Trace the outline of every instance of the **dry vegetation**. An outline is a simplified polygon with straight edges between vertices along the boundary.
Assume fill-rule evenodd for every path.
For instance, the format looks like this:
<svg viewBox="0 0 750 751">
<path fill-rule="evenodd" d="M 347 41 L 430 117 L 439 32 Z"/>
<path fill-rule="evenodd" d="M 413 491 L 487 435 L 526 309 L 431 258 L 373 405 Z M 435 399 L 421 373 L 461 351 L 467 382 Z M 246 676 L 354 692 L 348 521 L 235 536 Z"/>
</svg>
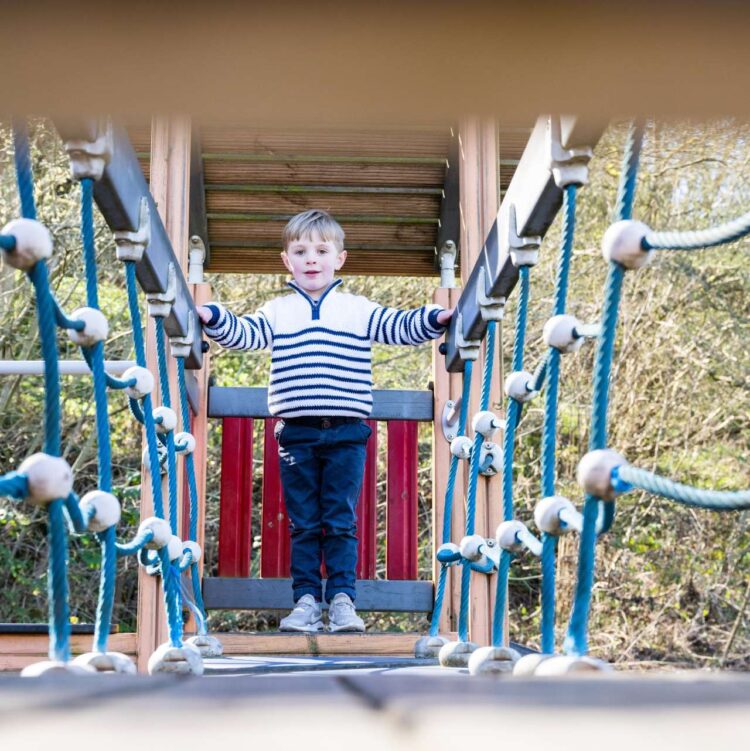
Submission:
<svg viewBox="0 0 750 751">
<path fill-rule="evenodd" d="M 750 265 L 747 261 L 748 240 L 717 250 L 659 255 L 650 268 L 627 274 L 612 384 L 609 443 L 635 464 L 705 487 L 736 489 L 750 487 Z M 591 628 L 592 650 L 609 659 L 626 663 L 746 667 L 750 635 L 747 601 L 750 590 L 750 537 L 747 513 L 715 514 L 685 509 L 640 492 L 621 498 L 613 531 L 600 542 Z M 634 214 L 657 229 L 703 227 L 744 212 L 750 204 L 749 129 L 730 122 L 649 126 Z M 614 125 L 599 145 L 592 167 L 591 184 L 581 191 L 569 310 L 585 321 L 598 320 L 605 268 L 597 247 L 613 211 L 624 129 Z M 78 238 L 77 187 L 71 182 L 57 141 L 42 127 L 35 129 L 35 163 L 40 217 L 53 229 L 59 251 L 53 263 L 53 283 L 67 310 L 82 303 L 84 295 Z M 0 563 L 11 575 L 0 600 L 0 621 L 45 621 L 45 550 L 43 517 L 2 499 L 0 503 Z M 593 346 L 564 360 L 560 391 L 558 489 L 580 504 L 580 493 L 573 481 L 576 463 L 586 448 L 590 413 Z M 39 446 L 41 426 L 41 379 L 0 379 L 0 417 L 5 439 L 0 450 L 0 468 L 12 468 Z M 32 300 L 26 279 L 5 267 L 0 278 L 0 346 L 3 358 L 38 358 Z M 93 417 L 89 381 L 69 378 L 64 381 L 65 453 L 76 469 L 79 489 L 92 485 L 96 474 Z M 136 523 L 140 457 L 139 436 L 126 405 L 111 398 L 116 482 L 125 502 L 127 525 Z M 109 313 L 114 334 L 106 350 L 110 358 L 131 357 L 123 287 L 107 230 L 99 224 L 103 306 Z M 525 558 L 514 565 L 511 583 L 511 636 L 520 642 L 537 644 L 539 623 L 539 566 Z M 539 490 L 540 401 L 527 409 L 519 435 L 516 487 L 518 515 L 528 521 Z M 430 377 L 430 348 L 377 348 L 376 383 L 381 388 L 425 388 Z M 541 355 L 541 329 L 550 309 L 559 227 L 557 222 L 544 243 L 542 263 L 532 273 L 533 296 L 527 361 L 532 368 Z M 95 605 L 98 547 L 82 537 L 72 544 L 72 610 L 81 621 L 92 621 Z M 396 306 L 419 305 L 430 297 L 433 280 L 355 277 L 345 280 L 349 289 Z M 228 277 L 213 279 L 217 296 L 237 310 L 251 310 L 284 287 L 284 277 Z M 215 351 L 214 368 L 219 384 L 263 384 L 268 358 Z M 427 523 L 431 508 L 429 430 L 420 433 L 421 568 L 426 575 L 430 568 Z M 215 566 L 220 428 L 211 431 L 207 560 Z M 565 627 L 575 578 L 576 540 L 566 538 L 560 547 L 559 637 Z M 9 133 L 0 130 L 0 213 L 5 220 L 17 214 Z M 134 563 L 122 562 L 116 617 L 125 629 L 134 626 Z M 212 619 L 219 628 L 272 625 L 274 615 L 216 613 Z M 382 628 L 422 627 L 424 620 L 381 617 L 374 626 Z M 510 302 L 503 342 L 509 358 L 514 307 Z M 259 498 L 260 466 L 255 489 Z"/>
</svg>

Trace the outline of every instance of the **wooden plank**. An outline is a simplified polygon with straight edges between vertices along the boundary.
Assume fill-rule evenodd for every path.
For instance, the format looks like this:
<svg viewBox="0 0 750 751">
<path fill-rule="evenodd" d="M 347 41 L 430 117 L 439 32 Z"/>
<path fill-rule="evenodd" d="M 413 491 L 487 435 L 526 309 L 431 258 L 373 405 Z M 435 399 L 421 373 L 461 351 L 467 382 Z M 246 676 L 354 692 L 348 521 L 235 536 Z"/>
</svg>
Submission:
<svg viewBox="0 0 750 751">
<path fill-rule="evenodd" d="M 387 461 L 386 550 L 386 576 L 388 580 L 398 580 L 413 579 L 417 578 L 417 511 L 418 501 L 417 480 L 418 458 L 418 426 L 416 422 L 398 421 L 388 421 Z"/>
<path fill-rule="evenodd" d="M 448 373 L 443 355 L 438 352 L 439 341 L 434 341 L 433 348 L 434 414 L 432 444 L 432 458 L 433 497 L 432 510 L 433 575 L 436 583 L 441 567 L 434 555 L 443 541 L 443 532 L 446 490 L 451 462 L 450 445 L 442 432 L 442 417 L 444 406 L 449 399 L 457 402 L 461 396 L 462 387 L 460 374 Z M 441 634 L 457 629 L 460 592 L 460 567 L 450 567 L 439 628 Z M 463 507 L 460 490 L 463 486 L 462 480 L 465 463 L 460 461 L 455 485 L 450 528 L 451 533 L 447 541 L 456 542 L 460 540 L 463 527 Z M 460 296 L 460 288 L 449 289 L 439 288 L 433 294 L 433 302 L 447 308 L 454 307 Z"/>
<path fill-rule="evenodd" d="M 378 193 L 374 191 L 361 193 L 325 192 L 310 189 L 306 191 L 262 191 L 220 190 L 209 188 L 206 194 L 206 203 L 208 212 L 263 213 L 288 213 L 293 214 L 313 208 L 317 208 L 327 211 L 335 216 L 344 215 L 401 215 L 437 218 L 440 207 L 440 195 Z"/>
<path fill-rule="evenodd" d="M 341 224 L 346 236 L 346 242 L 375 244 L 434 245 L 437 237 L 437 221 L 426 224 L 405 223 L 381 224 L 367 222 L 359 223 L 348 222 L 344 220 Z M 288 219 L 263 221 L 247 221 L 239 219 L 218 219 L 209 217 L 208 224 L 212 244 L 242 241 L 266 242 L 280 250 L 282 233 Z"/>
<path fill-rule="evenodd" d="M 153 119 L 151 141 L 151 162 L 154 167 L 151 177 L 150 189 L 179 264 L 183 269 L 187 268 L 189 199 L 188 190 L 190 155 L 190 120 L 185 117 L 161 117 Z M 167 637 L 167 627 L 159 579 L 147 575 L 143 569 L 139 568 L 138 613 L 138 668 L 145 672 L 148 657 Z M 153 374 L 158 372 L 154 323 L 148 319 L 146 327 L 146 351 L 147 365 Z M 153 500 L 149 482 L 142 484 L 140 511 L 141 519 L 153 515 Z M 168 361 L 170 389 L 175 398 L 171 402 L 176 405 L 178 394 L 174 359 L 170 357 Z M 178 498 L 181 498 L 184 479 L 184 467 L 181 463 L 178 467 Z M 156 405 L 163 402 L 158 380 L 154 395 Z M 166 509 L 168 495 L 165 476 L 162 480 L 162 490 Z M 177 529 L 181 529 L 181 519 L 177 519 Z M 178 503 L 178 516 L 183 509 Z M 144 434 L 141 443 L 146 446 Z M 148 476 L 142 467 L 142 476 Z"/>
<path fill-rule="evenodd" d="M 293 606 L 291 579 L 257 579 L 205 577 L 203 585 L 204 601 L 207 609 L 274 609 L 287 610 Z M 397 581 L 375 580 L 357 580 L 357 610 L 366 611 L 410 612 L 430 612 L 432 608 L 433 588 L 432 582 L 408 580 Z"/>
<path fill-rule="evenodd" d="M 413 656 L 414 645 L 420 634 L 408 633 L 325 634 L 239 633 L 221 633 L 217 635 L 224 647 L 224 655 L 289 655 L 293 654 L 306 655 L 406 655 Z"/>
<path fill-rule="evenodd" d="M 251 523 L 252 493 L 253 422 L 251 418 L 230 418 L 223 419 L 221 455 L 220 506 L 219 525 L 218 558 L 218 576 L 249 576 L 250 554 L 252 539 Z"/>
<path fill-rule="evenodd" d="M 0 638 L 0 657 L 10 655 L 28 655 L 46 658 L 48 652 L 49 640 L 47 634 L 15 634 L 1 633 Z M 136 650 L 136 634 L 131 632 L 110 634 L 108 640 L 108 649 L 134 655 Z M 72 633 L 70 640 L 71 653 L 75 655 L 84 653 L 91 650 L 92 644 L 92 635 Z"/>
<path fill-rule="evenodd" d="M 340 275 L 372 275 L 374 270 L 381 276 L 406 276 L 435 277 L 434 248 L 430 247 L 425 250 L 418 248 L 411 250 L 374 249 L 370 250 L 350 249 L 346 264 L 341 271 Z M 282 274 L 286 273 L 279 255 L 281 247 L 272 245 L 262 248 L 218 247 L 215 243 L 212 248 L 211 264 L 206 270 L 212 273 L 263 273 Z"/>
<path fill-rule="evenodd" d="M 382 390 L 374 389 L 373 394 L 373 406 L 371 420 L 408 420 L 431 421 L 433 412 L 432 395 L 431 390 L 398 390 L 394 389 Z M 208 416 L 213 418 L 222 417 L 244 417 L 265 418 L 270 417 L 267 404 L 267 389 L 263 387 L 229 387 L 213 386 L 209 389 L 208 408 Z"/>
<path fill-rule="evenodd" d="M 280 477 L 278 447 L 274 434 L 274 428 L 278 420 L 274 418 L 264 420 L 263 480 L 262 498 L 261 547 L 261 577 L 275 578 L 289 576 L 290 568 L 290 551 L 291 545 L 288 516 L 286 511 Z"/>
<path fill-rule="evenodd" d="M 387 164 L 365 164 L 275 163 L 205 161 L 204 166 L 204 178 L 207 184 L 222 183 L 232 183 L 275 184 L 279 183 L 337 185 L 405 186 L 420 187 L 437 187 L 443 184 L 444 164 L 411 165 Z"/>
<path fill-rule="evenodd" d="M 372 429 L 372 434 L 368 442 L 366 460 L 362 486 L 357 507 L 358 549 L 357 579 L 374 579 L 376 574 L 377 544 L 377 481 L 378 447 L 377 422 L 369 419 L 366 424 Z"/>
</svg>

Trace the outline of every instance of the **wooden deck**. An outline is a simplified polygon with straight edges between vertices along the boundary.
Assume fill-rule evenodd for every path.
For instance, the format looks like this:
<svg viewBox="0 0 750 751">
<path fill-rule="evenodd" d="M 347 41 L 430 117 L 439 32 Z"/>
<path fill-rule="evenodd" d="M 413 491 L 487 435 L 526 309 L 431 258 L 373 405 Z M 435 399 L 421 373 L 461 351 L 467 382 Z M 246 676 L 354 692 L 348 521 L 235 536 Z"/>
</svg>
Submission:
<svg viewBox="0 0 750 751">
<path fill-rule="evenodd" d="M 464 672 L 396 658 L 293 661 L 285 657 L 283 662 L 268 660 L 260 675 L 243 675 L 218 669 L 225 660 L 208 661 L 212 674 L 201 678 L 94 676 L 90 678 L 27 679 L 0 677 L 0 742 L 4 748 L 28 749 L 73 746 L 79 749 L 132 749 L 134 743 L 150 749 L 161 743 L 219 748 L 238 746 L 279 749 L 350 747 L 360 750 L 433 751 L 437 748 L 526 747 L 601 751 L 602 746 L 615 751 L 634 748 L 684 751 L 744 747 L 750 728 L 750 676 L 693 672 L 673 674 L 614 674 L 583 678 L 494 680 L 471 678 Z"/>
</svg>

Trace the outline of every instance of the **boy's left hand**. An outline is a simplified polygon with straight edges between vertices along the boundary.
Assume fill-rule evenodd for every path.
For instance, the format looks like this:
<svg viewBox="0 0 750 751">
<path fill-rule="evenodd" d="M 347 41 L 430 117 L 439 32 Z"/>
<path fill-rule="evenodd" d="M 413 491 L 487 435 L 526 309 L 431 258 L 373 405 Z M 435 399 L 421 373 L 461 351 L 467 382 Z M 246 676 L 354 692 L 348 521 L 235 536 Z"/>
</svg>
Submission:
<svg viewBox="0 0 750 751">
<path fill-rule="evenodd" d="M 438 313 L 436 320 L 439 324 L 443 325 L 447 325 L 450 321 L 454 311 L 454 309 L 444 309 Z"/>
</svg>

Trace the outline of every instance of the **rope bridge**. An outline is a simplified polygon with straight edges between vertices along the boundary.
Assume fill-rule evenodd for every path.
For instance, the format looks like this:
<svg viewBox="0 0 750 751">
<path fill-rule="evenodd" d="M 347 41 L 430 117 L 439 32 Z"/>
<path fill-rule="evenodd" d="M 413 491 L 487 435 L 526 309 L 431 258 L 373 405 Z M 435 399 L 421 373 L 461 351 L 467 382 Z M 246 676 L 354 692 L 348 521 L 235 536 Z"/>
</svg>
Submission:
<svg viewBox="0 0 750 751">
<path fill-rule="evenodd" d="M 221 654 L 221 644 L 207 633 L 198 566 L 202 552 L 197 539 L 198 501 L 193 458 L 195 440 L 190 433 L 190 417 L 184 368 L 196 334 L 190 329 L 187 337 L 171 337 L 170 348 L 177 364 L 180 410 L 180 420 L 171 405 L 164 323 L 175 301 L 174 287 L 148 297 L 148 310 L 155 324 L 161 406 L 154 407 L 155 378 L 147 368 L 136 273 L 149 242 L 148 213 L 142 209 L 143 231 L 116 233 L 117 256 L 124 266 L 136 364 L 116 379 L 104 370 L 104 347 L 109 325 L 99 306 L 93 216 L 94 188 L 113 156 L 112 138 L 65 142 L 74 176 L 81 184 L 81 238 L 86 281 L 86 305 L 66 315 L 50 289 L 46 260 L 53 254 L 53 239 L 44 225 L 37 220 L 27 127 L 24 122 L 13 122 L 15 163 L 22 217 L 9 222 L 0 233 L 0 243 L 6 263 L 25 272 L 34 288 L 40 341 L 44 365 L 45 399 L 43 451 L 28 457 L 18 468 L 0 477 L 0 493 L 15 500 L 45 507 L 48 515 L 49 660 L 26 667 L 22 674 L 30 677 L 58 671 L 134 673 L 137 668 L 128 656 L 107 649 L 114 597 L 118 558 L 135 555 L 149 573 L 160 578 L 170 638 L 149 657 L 148 672 L 203 673 L 202 656 Z M 61 416 L 57 329 L 63 329 L 78 346 L 93 375 L 98 471 L 97 487 L 78 498 L 71 468 L 61 456 Z M 118 543 L 115 529 L 121 514 L 120 503 L 112 492 L 112 466 L 107 389 L 126 393 L 133 416 L 145 429 L 147 446 L 143 462 L 150 476 L 154 516 L 142 520 L 134 539 Z M 92 651 L 71 660 L 68 600 L 68 527 L 76 534 L 94 534 L 101 547 L 101 573 Z M 177 454 L 184 458 L 190 503 L 187 540 L 178 538 Z M 197 636 L 183 639 L 183 605 L 191 608 L 197 624 Z M 165 512 L 161 473 L 167 472 L 168 507 Z"/>
<path fill-rule="evenodd" d="M 587 632 L 593 585 L 596 540 L 613 526 L 617 496 L 637 488 L 684 505 L 719 511 L 750 509 L 750 491 L 715 491 L 695 488 L 632 466 L 608 445 L 609 388 L 618 316 L 625 273 L 645 266 L 657 251 L 698 249 L 732 242 L 750 233 L 750 213 L 714 228 L 692 232 L 656 232 L 631 217 L 644 127 L 633 123 L 626 139 L 614 220 L 602 239 L 602 254 L 609 265 L 599 323 L 585 324 L 565 312 L 575 229 L 577 192 L 587 181 L 591 149 L 565 150 L 561 148 L 560 128 L 551 117 L 546 124 L 548 158 L 544 167 L 560 194 L 563 216 L 552 309 L 542 332 L 547 351 L 532 372 L 524 369 L 531 271 L 536 263 L 541 237 L 522 238 L 515 223 L 516 206 L 510 204 L 509 255 L 517 280 L 518 294 L 511 373 L 505 378 L 506 407 L 504 420 L 487 411 L 485 388 L 492 375 L 496 321 L 500 319 L 504 298 L 492 297 L 495 291 L 465 289 L 456 311 L 457 324 L 452 332 L 464 379 L 458 435 L 451 443 L 452 458 L 444 502 L 445 524 L 437 559 L 441 566 L 430 632 L 416 644 L 417 656 L 437 656 L 444 667 L 468 667 L 470 674 L 558 675 L 574 672 L 610 669 L 607 664 L 588 656 Z M 580 461 L 577 475 L 585 500 L 580 512 L 568 498 L 556 493 L 556 447 L 560 357 L 577 352 L 587 339 L 596 340 L 589 451 Z M 514 558 L 527 551 L 541 560 L 541 652 L 522 656 L 505 641 L 508 577 Z M 541 449 L 541 486 L 533 516 L 539 537 L 514 515 L 514 449 L 524 406 L 542 392 L 544 397 Z M 573 531 L 580 535 L 575 595 L 561 654 L 555 654 L 555 583 L 557 538 Z M 482 460 L 490 452 L 502 466 L 502 521 L 493 539 L 474 534 L 474 501 L 479 473 L 493 474 Z M 472 569 L 497 574 L 491 645 L 482 648 L 468 640 L 468 606 Z M 480 410 L 471 420 L 475 440 L 464 435 L 473 361 L 477 358 L 480 340 L 466 336 L 463 319 L 474 304 L 485 323 L 485 360 Z M 449 568 L 461 565 L 461 605 L 457 641 L 451 641 L 437 633 Z M 465 536 L 457 543 L 451 542 L 450 523 L 458 462 L 469 460 Z M 478 279 L 483 286 L 491 265 L 480 254 Z M 496 430 L 503 429 L 502 448 L 490 442 Z M 488 239 L 487 245 L 502 232 L 497 221 Z M 494 281 L 495 288 L 502 285 L 502 271 Z"/>
</svg>

